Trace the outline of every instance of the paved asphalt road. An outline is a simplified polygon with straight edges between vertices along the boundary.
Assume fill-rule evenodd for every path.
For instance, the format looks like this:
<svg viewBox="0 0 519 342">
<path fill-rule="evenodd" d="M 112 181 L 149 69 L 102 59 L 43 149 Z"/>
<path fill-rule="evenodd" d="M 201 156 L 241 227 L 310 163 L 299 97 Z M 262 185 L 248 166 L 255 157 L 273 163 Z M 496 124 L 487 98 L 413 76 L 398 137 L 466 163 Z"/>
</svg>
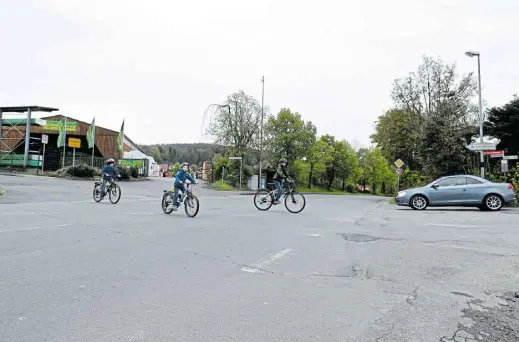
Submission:
<svg viewBox="0 0 519 342">
<path fill-rule="evenodd" d="M 120 184 L 123 189 L 120 204 L 93 203 L 91 182 L 32 177 L 0 176 L 0 187 L 8 190 L 8 195 L 0 198 L 0 341 L 399 341 L 519 341 L 519 300 L 514 293 L 519 290 L 519 211 L 507 210 L 497 213 L 487 213 L 474 210 L 435 209 L 419 212 L 387 205 L 387 199 L 363 196 L 335 196 L 307 195 L 307 208 L 298 215 L 290 214 L 281 205 L 263 213 L 254 208 L 251 196 L 211 191 L 200 186 L 196 191 L 201 200 L 201 213 L 194 219 L 187 218 L 182 210 L 167 216 L 160 209 L 161 190 L 170 186 L 164 179 Z"/>
</svg>

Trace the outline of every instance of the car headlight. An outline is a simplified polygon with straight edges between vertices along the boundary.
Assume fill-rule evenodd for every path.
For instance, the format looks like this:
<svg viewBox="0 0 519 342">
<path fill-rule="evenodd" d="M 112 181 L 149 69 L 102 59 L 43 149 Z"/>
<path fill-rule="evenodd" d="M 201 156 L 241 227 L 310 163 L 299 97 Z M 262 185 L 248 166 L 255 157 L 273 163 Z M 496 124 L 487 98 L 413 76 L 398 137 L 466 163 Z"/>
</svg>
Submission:
<svg viewBox="0 0 519 342">
<path fill-rule="evenodd" d="M 404 191 L 400 191 L 399 193 L 398 191 L 397 197 L 401 197 L 406 195 L 406 192 Z"/>
</svg>

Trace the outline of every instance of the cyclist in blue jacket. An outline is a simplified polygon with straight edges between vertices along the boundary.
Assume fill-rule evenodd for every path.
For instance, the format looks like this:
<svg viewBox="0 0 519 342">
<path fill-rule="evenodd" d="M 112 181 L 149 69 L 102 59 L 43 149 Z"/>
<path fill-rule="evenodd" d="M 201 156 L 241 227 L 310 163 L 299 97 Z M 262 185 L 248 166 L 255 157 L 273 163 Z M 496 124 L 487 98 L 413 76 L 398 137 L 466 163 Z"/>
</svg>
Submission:
<svg viewBox="0 0 519 342">
<path fill-rule="evenodd" d="M 114 176 L 119 177 L 120 177 L 120 175 L 117 170 L 114 166 L 115 162 L 115 160 L 111 158 L 109 158 L 106 162 L 106 164 L 101 171 L 102 180 L 101 189 L 100 188 L 101 193 L 101 197 L 104 198 L 105 194 L 105 189 L 107 182 L 111 181 L 112 180 Z"/>
<path fill-rule="evenodd" d="M 178 171 L 175 176 L 174 185 L 174 191 L 173 200 L 174 198 L 173 210 L 177 210 L 179 203 L 177 202 L 178 200 L 178 191 L 182 189 L 182 192 L 186 192 L 187 190 L 184 184 L 186 180 L 188 180 L 192 183 L 196 184 L 196 180 L 188 173 L 189 169 L 189 163 L 185 162 L 181 164 L 181 168 Z"/>
</svg>

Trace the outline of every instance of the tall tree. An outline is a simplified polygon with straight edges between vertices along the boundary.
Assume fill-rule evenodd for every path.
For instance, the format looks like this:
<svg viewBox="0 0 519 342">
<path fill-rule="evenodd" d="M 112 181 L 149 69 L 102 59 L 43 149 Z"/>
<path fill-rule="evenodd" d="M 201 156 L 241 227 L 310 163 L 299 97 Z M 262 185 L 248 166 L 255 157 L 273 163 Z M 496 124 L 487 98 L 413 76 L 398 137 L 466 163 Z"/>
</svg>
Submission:
<svg viewBox="0 0 519 342">
<path fill-rule="evenodd" d="M 223 105 L 217 105 L 217 112 L 208 129 L 208 133 L 216 137 L 216 143 L 232 147 L 235 153 L 243 155 L 247 150 L 258 146 L 261 121 L 261 106 L 257 100 L 253 97 L 244 93 L 243 91 L 238 91 L 240 92 L 229 95 Z"/>
<path fill-rule="evenodd" d="M 287 158 L 290 162 L 307 157 L 310 149 L 316 140 L 316 128 L 311 121 L 305 122 L 299 113 L 292 113 L 289 108 L 284 108 L 275 116 L 270 116 L 265 127 L 266 145 L 267 149 L 270 153 L 273 159 L 277 160 L 282 157 Z"/>
<path fill-rule="evenodd" d="M 384 193 L 384 187 L 394 188 L 396 184 L 396 174 L 389 165 L 379 148 L 372 148 L 364 156 L 362 162 L 363 174 L 368 184 L 370 184 L 372 193 L 376 193 L 381 186 Z"/>
<path fill-rule="evenodd" d="M 308 181 L 308 187 L 311 188 L 312 180 L 317 176 L 315 175 L 319 176 L 326 171 L 326 166 L 331 158 L 334 158 L 332 153 L 333 149 L 325 140 L 319 139 L 314 143 L 310 149 L 308 154 L 307 161 L 310 167 Z"/>
<path fill-rule="evenodd" d="M 499 139 L 498 149 L 507 149 L 507 154 L 519 154 L 519 98 L 515 95 L 514 98 L 502 107 L 493 107 L 488 111 L 487 120 L 485 123 L 485 132 L 490 136 Z"/>
<path fill-rule="evenodd" d="M 435 60 L 424 56 L 423 61 L 416 72 L 411 73 L 406 77 L 395 80 L 393 85 L 392 96 L 396 107 L 409 113 L 409 127 L 407 131 L 415 132 L 418 136 L 417 141 L 422 141 L 418 146 L 414 146 L 413 151 L 416 155 L 416 159 L 422 167 L 432 172 L 457 172 L 462 170 L 469 157 L 468 152 L 464 147 L 474 133 L 477 125 L 477 107 L 474 102 L 477 91 L 477 83 L 472 73 L 458 77 L 455 64 L 449 65 L 445 64 L 439 59 Z"/>
</svg>

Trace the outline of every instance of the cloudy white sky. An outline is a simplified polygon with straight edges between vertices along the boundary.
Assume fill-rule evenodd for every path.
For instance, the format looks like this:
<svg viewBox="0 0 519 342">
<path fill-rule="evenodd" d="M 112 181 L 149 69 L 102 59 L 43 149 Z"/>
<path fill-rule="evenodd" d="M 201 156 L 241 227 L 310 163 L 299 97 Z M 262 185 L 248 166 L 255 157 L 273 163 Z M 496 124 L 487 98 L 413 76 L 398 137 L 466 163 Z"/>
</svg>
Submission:
<svg viewBox="0 0 519 342">
<path fill-rule="evenodd" d="M 240 90 L 261 99 L 261 77 L 265 75 L 265 103 L 274 113 L 284 106 L 300 112 L 304 119 L 315 123 L 319 134 L 329 133 L 358 145 L 368 145 L 375 119 L 391 106 L 390 92 L 392 80 L 416 69 L 424 54 L 457 63 L 461 72 L 476 71 L 476 60 L 463 56 L 468 48 L 482 53 L 483 96 L 490 106 L 502 104 L 510 99 L 519 83 L 519 44 L 517 20 L 519 0 L 393 0 L 350 1 L 330 0 L 313 1 L 305 0 L 205 0 L 189 1 L 167 0 L 0 0 L 0 105 L 24 105 L 33 104 L 57 107 L 64 114 L 87 122 L 95 115 L 98 125 L 118 130 L 124 116 L 128 136 L 139 143 L 204 141 L 200 130 L 205 110 L 210 103 L 221 103 L 229 93 Z"/>
</svg>

